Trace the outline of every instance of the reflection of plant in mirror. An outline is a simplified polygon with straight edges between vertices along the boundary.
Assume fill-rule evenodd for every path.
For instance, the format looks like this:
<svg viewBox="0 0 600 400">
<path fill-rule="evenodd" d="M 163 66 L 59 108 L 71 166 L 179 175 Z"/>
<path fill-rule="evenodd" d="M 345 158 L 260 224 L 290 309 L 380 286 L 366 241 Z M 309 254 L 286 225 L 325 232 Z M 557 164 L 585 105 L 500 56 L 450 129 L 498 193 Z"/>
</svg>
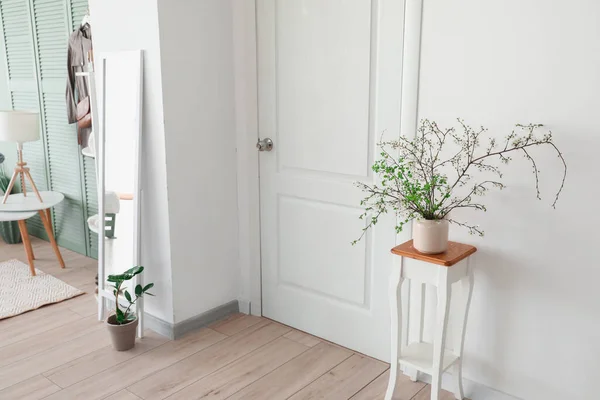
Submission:
<svg viewBox="0 0 600 400">
<path fill-rule="evenodd" d="M 9 185 L 10 181 L 10 179 L 6 173 L 4 165 L 5 157 L 1 152 L 0 155 L 0 189 L 3 195 L 5 193 Z"/>
<path fill-rule="evenodd" d="M 5 194 L 7 189 L 10 182 L 10 178 L 7 177 L 2 169 L 0 169 L 0 190 L 2 195 Z"/>
<path fill-rule="evenodd" d="M 2 221 L 0 224 L 0 235 L 4 241 L 8 244 L 15 244 L 21 242 L 21 238 L 19 226 L 17 221 Z M 10 183 L 10 178 L 6 171 L 4 163 L 6 157 L 0 152 L 0 191 L 3 196 L 6 192 Z M 16 192 L 14 186 L 10 193 Z"/>
<path fill-rule="evenodd" d="M 416 218 L 428 220 L 446 220 L 468 229 L 470 233 L 483 236 L 483 231 L 476 225 L 450 219 L 449 214 L 452 210 L 468 208 L 486 212 L 486 207 L 476 198 L 484 195 L 492 188 L 503 189 L 501 165 L 510 163 L 513 155 L 520 154 L 530 163 L 535 182 L 536 195 L 540 200 L 539 178 L 540 170 L 530 151 L 533 147 L 546 147 L 557 155 L 563 167 L 560 185 L 554 197 L 552 208 L 556 205 L 565 182 L 567 166 L 562 154 L 554 143 L 552 133 L 539 124 L 516 125 L 514 130 L 501 141 L 486 136 L 487 128 L 474 129 L 458 118 L 459 128 L 441 129 L 435 122 L 424 119 L 421 124 L 414 139 L 402 137 L 398 140 L 380 143 L 381 154 L 371 169 L 379 176 L 379 183 L 373 184 L 359 182 L 355 184 L 367 194 L 361 202 L 366 211 L 360 216 L 368 221 L 359 240 L 363 237 L 368 229 L 377 223 L 380 216 L 390 211 L 399 216 L 395 231 L 400 232 L 405 224 Z M 476 172 L 492 175 L 491 179 L 484 180 L 475 176 Z"/>
<path fill-rule="evenodd" d="M 115 284 L 112 286 L 115 299 L 115 315 L 117 324 L 120 325 L 133 321 L 136 317 L 135 313 L 131 312 L 131 308 L 136 302 L 140 298 L 145 294 L 152 296 L 154 295 L 148 292 L 154 285 L 154 283 L 150 283 L 143 287 L 138 284 L 135 288 L 134 297 L 126 290 L 122 292 L 122 284 L 130 280 L 135 276 L 143 272 L 144 267 L 140 266 L 136 266 L 118 275 L 108 275 L 107 281 Z M 118 298 L 120 293 L 123 293 L 125 299 L 129 302 L 129 306 L 124 311 L 119 308 L 119 303 Z"/>
</svg>

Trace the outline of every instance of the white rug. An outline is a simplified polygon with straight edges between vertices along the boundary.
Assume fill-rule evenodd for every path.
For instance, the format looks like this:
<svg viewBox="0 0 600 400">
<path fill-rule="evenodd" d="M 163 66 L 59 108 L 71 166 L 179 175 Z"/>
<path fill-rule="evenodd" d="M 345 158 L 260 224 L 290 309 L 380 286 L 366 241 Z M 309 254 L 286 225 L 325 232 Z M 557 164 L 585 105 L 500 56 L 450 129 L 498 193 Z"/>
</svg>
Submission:
<svg viewBox="0 0 600 400">
<path fill-rule="evenodd" d="M 28 311 L 33 310 L 45 305 L 60 302 L 83 294 L 85 293 L 50 275 L 36 269 L 36 276 L 30 277 L 29 266 L 17 260 L 10 260 L 0 263 L 0 320 L 21 314 Z"/>
</svg>

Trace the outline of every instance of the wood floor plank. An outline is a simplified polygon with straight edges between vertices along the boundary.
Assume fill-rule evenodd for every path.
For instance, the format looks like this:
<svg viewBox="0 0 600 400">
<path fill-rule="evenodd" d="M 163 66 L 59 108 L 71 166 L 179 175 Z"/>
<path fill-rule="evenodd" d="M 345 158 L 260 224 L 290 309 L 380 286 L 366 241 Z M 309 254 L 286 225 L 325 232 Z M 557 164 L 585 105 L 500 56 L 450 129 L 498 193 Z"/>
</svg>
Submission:
<svg viewBox="0 0 600 400">
<path fill-rule="evenodd" d="M 0 399 L 91 400 L 139 400 L 143 398 L 127 390 L 140 385 L 141 394 L 151 399 L 171 394 L 170 400 L 183 400 L 201 398 L 262 399 L 308 398 L 345 399 L 382 369 L 378 362 L 318 338 L 266 319 L 235 314 L 212 325 L 215 329 L 197 331 L 177 341 L 169 341 L 150 332 L 131 352 L 113 352 L 104 328 L 92 329 L 98 306 L 93 295 L 97 261 L 65 249 L 61 250 L 68 268 L 61 270 L 49 243 L 33 237 L 37 268 L 85 291 L 85 295 L 0 321 Z M 401 375 L 401 382 L 395 395 L 400 400 L 430 400 L 430 387 L 420 382 L 413 382 Z M 384 399 L 389 373 L 388 369 L 351 397 L 352 400 L 367 400 Z M 22 245 L 6 245 L 0 242 L 0 258 L 28 262 Z M 277 333 L 269 342 L 255 336 L 244 340 L 241 336 L 250 336 L 269 325 Z M 441 399 L 450 400 L 454 395 L 444 391 Z M 374 369 L 364 367 L 373 361 L 377 364 Z M 84 331 L 89 322 L 90 332 Z M 159 393 L 151 392 L 155 386 Z M 228 339 L 227 345 L 220 344 Z"/>
<path fill-rule="evenodd" d="M 267 399 L 271 400 L 286 399 L 303 388 L 352 355 L 351 351 L 343 349 L 325 342 L 323 342 L 308 350 L 284 365 L 233 395 L 228 399 L 242 399 L 247 400 L 251 399 L 262 400 Z"/>
<path fill-rule="evenodd" d="M 43 375 L 62 388 L 66 388 L 83 380 L 110 368 L 116 367 L 121 364 L 166 343 L 168 339 L 151 331 L 147 331 L 142 339 L 138 339 L 135 348 L 131 350 L 123 352 L 118 352 L 113 350 L 111 345 L 99 349 L 85 356 L 64 364 L 47 372 Z"/>
<path fill-rule="evenodd" d="M 83 302 L 88 302 L 87 295 L 83 295 L 57 303 L 47 305 L 35 310 L 13 317 L 1 320 L 0 321 L 0 333 L 9 330 L 13 331 L 20 328 L 18 327 L 30 325 L 34 321 L 53 315 L 59 315 L 62 311 L 69 310 L 71 306 L 76 308 Z"/>
<path fill-rule="evenodd" d="M 430 385 L 426 385 L 423 389 L 416 394 L 411 400 L 430 400 L 431 396 L 431 387 Z M 453 394 L 447 391 L 443 390 L 442 389 L 439 399 L 442 400 L 454 400 L 455 398 Z M 467 400 L 469 399 L 464 399 Z"/>
<path fill-rule="evenodd" d="M 139 400 L 141 399 L 137 396 L 126 390 L 122 390 L 104 399 L 105 400 Z"/>
<path fill-rule="evenodd" d="M 11 329 L 17 329 L 21 325 L 25 325 L 31 323 L 31 321 L 39 319 L 51 314 L 57 314 L 61 309 L 61 305 L 66 302 L 63 302 L 42 307 L 36 310 L 24 313 L 17 316 L 1 320 L 0 321 L 0 332 L 2 332 Z M 63 310 L 67 307 L 62 307 Z M 78 298 L 72 299 L 74 300 Z"/>
<path fill-rule="evenodd" d="M 77 266 L 73 266 L 66 269 L 57 269 L 50 272 L 44 271 L 44 272 L 53 276 L 56 278 L 66 282 L 70 285 L 76 287 L 92 282 L 97 272 L 97 267 L 93 268 L 79 265 Z"/>
<path fill-rule="evenodd" d="M 94 316 L 77 320 L 69 324 L 63 325 L 57 328 L 44 332 L 7 346 L 0 347 L 0 367 L 11 364 L 15 362 L 29 357 L 47 350 L 61 344 L 69 341 L 103 327 L 103 324 Z"/>
<path fill-rule="evenodd" d="M 97 300 L 93 294 L 86 294 L 75 299 L 71 302 L 66 304 L 69 310 L 83 317 L 85 317 L 93 315 L 97 315 Z M 90 293 L 94 290 L 95 284 L 90 284 L 88 285 Z M 78 288 L 85 291 L 84 286 L 79 285 Z"/>
<path fill-rule="evenodd" d="M 0 368 L 0 389 L 4 389 L 14 384 L 18 383 L 78 358 L 86 355 L 109 344 L 109 338 L 105 331 L 101 329 L 75 339 L 64 344 L 15 363 Z"/>
<path fill-rule="evenodd" d="M 353 396 L 352 395 L 351 400 L 378 400 L 383 399 L 387 388 L 389 377 L 389 365 L 388 368 L 385 372 L 381 374 L 375 379 Z"/>
<path fill-rule="evenodd" d="M 128 387 L 129 391 L 146 400 L 163 399 L 193 383 L 205 376 L 217 370 L 274 340 L 290 331 L 290 328 L 278 324 L 274 324 L 267 320 L 261 319 L 261 321 L 236 335 L 227 338 L 219 343 L 152 375 L 137 383 Z"/>
<path fill-rule="evenodd" d="M 0 331 L 0 348 L 51 330 L 58 327 L 70 324 L 83 318 L 81 316 L 68 310 L 64 310 L 59 314 L 52 314 L 41 318 L 29 320 L 28 323 L 13 327 L 9 329 L 4 329 Z"/>
<path fill-rule="evenodd" d="M 218 399 L 225 399 L 309 349 L 307 347 L 283 337 L 282 337 L 258 349 L 237 361 L 207 376 L 169 397 L 168 400 Z"/>
<path fill-rule="evenodd" d="M 14 385 L 4 390 L 0 391 L 0 400 L 35 400 L 42 399 L 60 390 L 60 388 L 41 375 L 36 376 Z"/>
<path fill-rule="evenodd" d="M 215 330 L 220 326 L 224 325 L 239 318 L 247 314 L 245 314 L 238 312 L 237 313 L 233 313 L 228 315 L 227 316 L 212 323 L 208 325 L 208 328 Z"/>
<path fill-rule="evenodd" d="M 359 354 L 354 354 L 331 370 L 292 396 L 289 400 L 330 399 L 348 399 L 359 391 L 388 368 L 387 364 Z"/>
<path fill-rule="evenodd" d="M 389 378 L 389 369 L 351 398 L 354 400 L 378 400 L 383 398 L 387 389 Z M 423 382 L 413 382 L 406 376 L 402 375 L 395 393 L 394 394 L 394 399 L 401 400 L 410 400 L 418 393 L 422 390 L 425 385 Z"/>
<path fill-rule="evenodd" d="M 321 339 L 298 330 L 294 330 L 285 335 L 285 337 L 305 345 L 309 347 L 313 347 L 321 342 Z"/>
<path fill-rule="evenodd" d="M 170 341 L 161 346 L 140 355 L 128 361 L 126 368 L 116 368 L 106 370 L 77 383 L 49 397 L 45 400 L 75 400 L 79 399 L 84 400 L 102 399 L 113 394 L 154 373 L 162 370 L 181 360 L 226 338 L 226 336 L 211 329 L 204 328 L 175 341 Z"/>
<path fill-rule="evenodd" d="M 261 321 L 261 318 L 256 316 L 241 314 L 234 314 L 233 318 L 218 321 L 210 326 L 210 328 L 229 336 L 235 335 L 243 330 L 256 324 Z"/>
<path fill-rule="evenodd" d="M 51 329 L 62 323 L 61 318 L 57 318 L 55 322 L 51 320 L 50 316 L 59 316 L 66 311 L 77 314 L 82 317 L 93 315 L 86 311 L 83 316 L 84 307 L 93 310 L 97 309 L 90 299 L 90 295 L 86 294 L 57 303 L 46 305 L 39 308 L 11 318 L 0 320 L 0 338 L 9 331 L 15 334 L 23 329 L 43 328 L 50 320 L 52 326 L 48 328 Z M 84 286 L 77 286 L 80 290 L 85 291 Z M 90 272 L 89 276 L 93 281 L 93 276 Z M 70 284 L 67 279 L 63 279 L 65 282 Z M 93 300 L 95 303 L 95 299 L 91 296 Z"/>
</svg>

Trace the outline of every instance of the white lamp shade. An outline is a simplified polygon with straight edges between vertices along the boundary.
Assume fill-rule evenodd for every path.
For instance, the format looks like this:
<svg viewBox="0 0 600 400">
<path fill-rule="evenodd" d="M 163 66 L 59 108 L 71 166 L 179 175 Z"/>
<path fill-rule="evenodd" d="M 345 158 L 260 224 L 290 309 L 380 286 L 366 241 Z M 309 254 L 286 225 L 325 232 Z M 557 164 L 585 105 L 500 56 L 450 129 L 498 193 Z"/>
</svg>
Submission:
<svg viewBox="0 0 600 400">
<path fill-rule="evenodd" d="M 0 111 L 0 141 L 4 141 L 21 143 L 39 140 L 40 136 L 39 115 L 37 112 L 23 111 Z"/>
</svg>

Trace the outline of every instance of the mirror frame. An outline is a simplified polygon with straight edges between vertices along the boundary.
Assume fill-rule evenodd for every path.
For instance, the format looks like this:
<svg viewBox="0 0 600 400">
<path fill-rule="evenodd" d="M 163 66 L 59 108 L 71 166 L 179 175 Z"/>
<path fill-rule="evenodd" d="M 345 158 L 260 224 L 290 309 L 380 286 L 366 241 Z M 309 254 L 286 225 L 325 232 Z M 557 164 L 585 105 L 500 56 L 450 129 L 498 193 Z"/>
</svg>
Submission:
<svg viewBox="0 0 600 400">
<path fill-rule="evenodd" d="M 97 54 L 95 63 L 97 67 L 95 77 L 95 85 L 99 90 L 92 89 L 91 97 L 96 99 L 99 106 L 92 104 L 94 114 L 98 116 L 99 127 L 95 136 L 97 153 L 96 162 L 98 201 L 98 216 L 104 216 L 105 205 L 104 196 L 106 186 L 105 182 L 106 138 L 106 117 L 105 112 L 106 94 L 112 89 L 106 85 L 106 72 L 110 67 L 111 60 L 118 59 L 129 62 L 133 66 L 131 74 L 133 79 L 137 82 L 137 98 L 135 114 L 135 124 L 138 128 L 134 143 L 134 153 L 132 157 L 134 172 L 133 205 L 133 257 L 131 265 L 126 267 L 141 265 L 141 202 L 142 190 L 141 155 L 143 122 L 143 50 L 138 50 L 128 51 L 108 52 Z M 105 288 L 106 281 L 105 270 L 105 236 L 98 234 L 98 291 L 99 295 L 98 308 L 99 319 L 103 318 L 107 305 L 107 299 L 114 297 L 113 293 Z M 139 320 L 138 329 L 138 337 L 142 337 L 144 328 L 143 319 L 144 301 L 141 297 L 136 303 L 135 309 Z M 134 287 L 139 284 L 143 285 L 143 273 L 135 277 L 133 283 Z M 99 218 L 99 232 L 105 232 L 105 218 Z M 139 79 L 135 73 L 139 71 Z"/>
</svg>

